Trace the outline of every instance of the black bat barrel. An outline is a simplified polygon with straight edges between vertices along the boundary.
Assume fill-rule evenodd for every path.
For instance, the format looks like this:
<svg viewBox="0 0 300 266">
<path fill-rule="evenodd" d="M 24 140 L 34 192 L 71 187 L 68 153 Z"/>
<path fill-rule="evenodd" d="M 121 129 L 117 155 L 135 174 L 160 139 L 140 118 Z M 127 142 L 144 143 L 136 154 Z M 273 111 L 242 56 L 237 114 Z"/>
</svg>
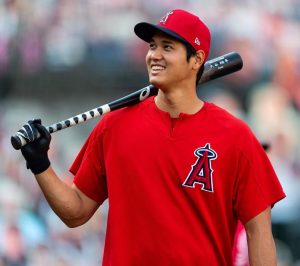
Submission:
<svg viewBox="0 0 300 266">
<path fill-rule="evenodd" d="M 205 75 L 202 75 L 201 80 L 200 78 L 200 83 L 205 83 L 211 80 L 213 80 L 224 76 L 229 74 L 240 70 L 243 66 L 243 62 L 241 56 L 236 52 L 231 52 L 224 55 L 208 61 L 205 63 L 204 70 Z"/>
</svg>

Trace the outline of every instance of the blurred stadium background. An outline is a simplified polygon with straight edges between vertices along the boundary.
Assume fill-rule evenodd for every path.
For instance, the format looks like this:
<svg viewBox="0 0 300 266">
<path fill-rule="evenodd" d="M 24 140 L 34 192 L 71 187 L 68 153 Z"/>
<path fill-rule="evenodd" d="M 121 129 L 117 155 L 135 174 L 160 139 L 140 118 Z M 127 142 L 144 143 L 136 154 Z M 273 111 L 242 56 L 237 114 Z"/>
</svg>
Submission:
<svg viewBox="0 0 300 266">
<path fill-rule="evenodd" d="M 107 203 L 103 206 L 87 224 L 79 228 L 69 229 L 55 216 L 46 203 L 33 177 L 26 169 L 24 159 L 10 146 L 10 138 L 28 119 L 40 117 L 46 126 L 125 95 L 148 84 L 144 58 L 147 46 L 134 35 L 132 26 L 141 21 L 156 21 L 172 8 L 183 8 L 200 15 L 212 30 L 212 48 L 210 59 L 231 51 L 238 51 L 244 59 L 244 68 L 240 72 L 199 87 L 199 94 L 207 100 L 222 106 L 248 123 L 260 140 L 270 143 L 269 155 L 288 197 L 273 208 L 273 226 L 278 252 L 279 265 L 291 266 L 300 265 L 300 133 L 300 0 L 203 0 L 199 1 L 185 0 L 86 0 L 0 0 L 0 213 L 0 265 L 16 266 L 31 265 L 37 266 L 58 265 L 65 266 L 100 265 L 105 234 Z M 68 168 L 97 120 L 54 134 L 50 154 L 52 163 L 58 174 L 68 182 L 73 180 Z"/>
</svg>

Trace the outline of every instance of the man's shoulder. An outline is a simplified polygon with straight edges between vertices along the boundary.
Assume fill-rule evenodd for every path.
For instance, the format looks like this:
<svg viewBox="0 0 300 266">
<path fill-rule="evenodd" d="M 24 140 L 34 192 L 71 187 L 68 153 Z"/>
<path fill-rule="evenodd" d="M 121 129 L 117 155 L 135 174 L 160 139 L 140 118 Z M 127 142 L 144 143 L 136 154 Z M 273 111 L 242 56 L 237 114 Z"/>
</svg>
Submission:
<svg viewBox="0 0 300 266">
<path fill-rule="evenodd" d="M 136 104 L 121 108 L 108 113 L 103 116 L 100 122 L 100 124 L 105 124 L 105 126 L 108 126 L 113 124 L 117 122 L 128 120 L 137 119 L 145 109 L 149 107 L 153 102 L 152 97 L 148 98 L 143 101 Z"/>
<path fill-rule="evenodd" d="M 213 123 L 226 126 L 243 127 L 249 128 L 245 121 L 241 118 L 233 114 L 221 107 L 214 104 L 215 103 L 210 103 L 206 102 L 206 109 L 208 113 L 210 118 L 213 122 Z"/>
</svg>

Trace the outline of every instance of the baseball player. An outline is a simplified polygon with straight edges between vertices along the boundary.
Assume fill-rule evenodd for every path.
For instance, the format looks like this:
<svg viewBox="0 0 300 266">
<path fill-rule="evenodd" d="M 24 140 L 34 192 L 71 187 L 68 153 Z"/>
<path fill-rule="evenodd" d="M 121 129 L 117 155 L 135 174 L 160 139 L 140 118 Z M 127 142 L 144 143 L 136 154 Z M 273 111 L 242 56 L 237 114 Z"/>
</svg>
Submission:
<svg viewBox="0 0 300 266">
<path fill-rule="evenodd" d="M 103 265 L 121 266 L 186 265 L 232 265 L 232 250 L 238 219 L 245 225 L 249 250 L 250 265 L 276 265 L 276 253 L 271 229 L 270 208 L 285 195 L 267 156 L 260 144 L 247 125 L 224 110 L 211 103 L 202 101 L 196 94 L 196 86 L 203 70 L 203 65 L 209 55 L 210 43 L 210 30 L 196 15 L 177 9 L 167 13 L 157 24 L 143 22 L 136 25 L 134 29 L 136 35 L 149 44 L 146 60 L 150 83 L 159 88 L 157 96 L 149 98 L 138 104 L 109 113 L 99 122 L 89 136 L 70 169 L 74 176 L 74 181 L 71 187 L 61 181 L 51 166 L 47 153 L 51 138 L 45 127 L 37 120 L 29 121 L 28 131 L 39 132 L 42 137 L 20 149 L 51 207 L 64 223 L 70 227 L 80 226 L 88 221 L 100 205 L 108 198 L 109 209 L 106 239 L 103 258 Z"/>
</svg>

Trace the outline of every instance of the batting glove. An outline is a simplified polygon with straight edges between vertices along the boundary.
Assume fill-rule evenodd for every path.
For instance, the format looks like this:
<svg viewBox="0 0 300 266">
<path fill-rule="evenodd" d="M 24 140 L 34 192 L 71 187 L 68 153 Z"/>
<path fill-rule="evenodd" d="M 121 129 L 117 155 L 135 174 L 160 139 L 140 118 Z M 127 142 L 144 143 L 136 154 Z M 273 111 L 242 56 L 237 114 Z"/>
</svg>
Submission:
<svg viewBox="0 0 300 266">
<path fill-rule="evenodd" d="M 21 135 L 26 135 L 30 142 L 21 148 L 21 151 L 25 159 L 27 164 L 27 168 L 31 170 L 33 174 L 37 174 L 41 173 L 46 170 L 50 166 L 50 162 L 48 156 L 48 152 L 51 139 L 51 136 L 47 129 L 41 124 L 41 119 L 35 119 L 33 120 L 29 120 L 27 124 L 23 126 L 23 127 L 20 131 Z"/>
</svg>

